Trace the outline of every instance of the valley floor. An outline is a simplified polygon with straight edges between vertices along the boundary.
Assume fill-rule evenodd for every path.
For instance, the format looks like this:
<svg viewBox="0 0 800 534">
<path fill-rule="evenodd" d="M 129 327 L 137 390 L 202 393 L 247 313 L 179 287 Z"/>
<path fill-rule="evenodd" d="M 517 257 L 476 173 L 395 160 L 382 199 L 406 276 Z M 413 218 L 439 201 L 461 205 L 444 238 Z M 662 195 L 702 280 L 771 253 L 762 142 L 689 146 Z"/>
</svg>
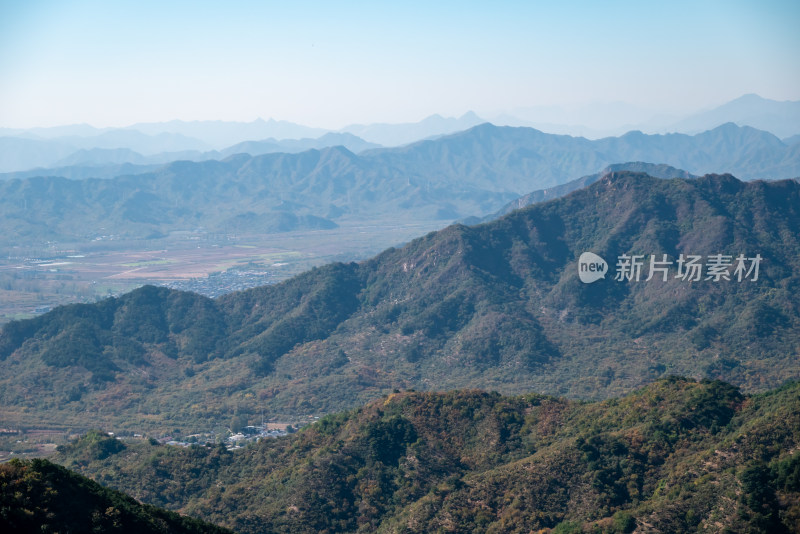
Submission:
<svg viewBox="0 0 800 534">
<path fill-rule="evenodd" d="M 390 246 L 397 246 L 427 232 L 447 226 L 447 221 L 372 221 L 343 223 L 339 228 L 329 230 L 299 231 L 276 234 L 224 235 L 197 231 L 175 232 L 166 238 L 147 240 L 126 240 L 114 235 L 97 234 L 75 242 L 16 243 L 0 247 L 0 325 L 11 320 L 32 317 L 64 304 L 93 302 L 106 297 L 119 295 L 146 284 L 161 285 L 214 297 L 231 292 L 282 281 L 315 266 L 335 261 L 358 261 L 369 257 Z"/>
</svg>

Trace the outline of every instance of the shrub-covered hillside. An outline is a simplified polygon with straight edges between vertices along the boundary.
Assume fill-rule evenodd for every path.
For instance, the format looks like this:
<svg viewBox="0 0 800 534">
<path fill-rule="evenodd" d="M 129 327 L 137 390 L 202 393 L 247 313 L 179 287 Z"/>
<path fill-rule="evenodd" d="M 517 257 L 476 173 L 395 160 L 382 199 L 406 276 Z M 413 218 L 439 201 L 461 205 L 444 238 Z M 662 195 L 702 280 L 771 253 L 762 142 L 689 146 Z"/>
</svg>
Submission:
<svg viewBox="0 0 800 534">
<path fill-rule="evenodd" d="M 195 519 L 189 518 L 145 504 L 141 504 L 132 498 L 117 491 L 109 489 L 46 460 L 37 459 L 28 461 L 13 460 L 0 466 L 0 530 L 7 533 L 25 534 L 30 533 L 81 533 L 88 532 L 145 534 L 154 533 L 224 533 L 229 531 Z"/>
<path fill-rule="evenodd" d="M 111 446 L 117 440 L 91 435 L 64 448 L 57 461 L 146 502 L 184 512 L 242 532 L 528 532 L 551 529 L 555 532 L 732 532 L 797 532 L 800 524 L 800 384 L 794 383 L 764 394 L 746 396 L 724 382 L 668 378 L 617 399 L 586 403 L 536 395 L 510 397 L 477 391 L 438 393 L 397 392 L 356 410 L 327 417 L 295 435 L 231 452 L 219 447 L 180 448 L 143 443 Z"/>
</svg>

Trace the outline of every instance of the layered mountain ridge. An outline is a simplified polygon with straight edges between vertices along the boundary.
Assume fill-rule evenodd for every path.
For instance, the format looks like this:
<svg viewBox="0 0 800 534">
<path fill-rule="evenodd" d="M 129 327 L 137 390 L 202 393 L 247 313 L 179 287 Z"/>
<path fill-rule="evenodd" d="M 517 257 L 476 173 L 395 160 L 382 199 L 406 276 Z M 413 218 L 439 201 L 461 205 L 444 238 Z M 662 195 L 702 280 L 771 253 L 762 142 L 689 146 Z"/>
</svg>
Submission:
<svg viewBox="0 0 800 534">
<path fill-rule="evenodd" d="M 166 235 L 174 231 L 232 232 L 242 225 L 242 216 L 251 232 L 262 233 L 300 229 L 333 227 L 338 224 L 380 220 L 411 219 L 448 222 L 470 216 L 480 217 L 494 212 L 515 199 L 534 190 L 553 187 L 593 173 L 609 165 L 627 161 L 649 161 L 674 166 L 696 175 L 711 172 L 730 172 L 744 179 L 780 179 L 800 176 L 800 152 L 768 133 L 731 124 L 694 136 L 676 134 L 653 136 L 632 132 L 621 137 L 596 140 L 550 135 L 528 128 L 496 127 L 486 123 L 460 133 L 399 148 L 368 150 L 357 155 L 339 146 L 295 154 L 233 155 L 221 161 L 176 161 L 155 169 L 146 165 L 146 172 L 107 179 L 72 180 L 52 175 L 0 181 L 0 229 L 7 245 L 23 240 L 78 240 L 93 236 L 98 228 L 123 238 L 148 238 Z M 80 168 L 63 173 L 75 178 L 88 168 Z M 113 173 L 123 169 L 114 164 Z"/>
<path fill-rule="evenodd" d="M 800 184 L 796 181 L 742 182 L 728 175 L 666 180 L 628 172 L 612 173 L 588 187 L 558 199 L 519 210 L 490 223 L 472 227 L 454 225 L 359 264 L 330 264 L 279 284 L 209 299 L 194 294 L 149 287 L 95 304 L 65 306 L 32 320 L 9 322 L 0 335 L 3 419 L 21 423 L 33 409 L 42 423 L 82 426 L 101 421 L 109 428 L 205 427 L 229 420 L 232 415 L 324 413 L 356 405 L 394 388 L 443 389 L 474 387 L 509 392 L 531 391 L 585 398 L 604 398 L 626 392 L 666 374 L 725 379 L 750 391 L 759 391 L 800 375 L 796 356 L 800 318 L 796 295 L 800 281 Z M 714 280 L 706 266 L 698 280 L 680 278 L 678 259 L 698 255 L 705 264 L 718 254 L 729 257 L 726 277 Z M 579 280 L 578 257 L 589 250 L 609 263 L 607 278 L 586 285 Z M 614 280 L 618 258 L 626 255 L 639 257 L 644 267 L 641 279 Z M 738 256 L 760 259 L 760 272 L 737 280 L 733 263 Z M 670 261 L 668 274 L 647 280 L 649 261 Z"/>
</svg>

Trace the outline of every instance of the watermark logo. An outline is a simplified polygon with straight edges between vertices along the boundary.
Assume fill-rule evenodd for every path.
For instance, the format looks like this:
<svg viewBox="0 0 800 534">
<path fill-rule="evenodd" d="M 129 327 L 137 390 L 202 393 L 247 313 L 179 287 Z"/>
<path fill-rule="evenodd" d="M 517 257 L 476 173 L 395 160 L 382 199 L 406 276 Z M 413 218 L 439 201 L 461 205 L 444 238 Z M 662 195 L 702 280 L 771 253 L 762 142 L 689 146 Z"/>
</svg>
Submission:
<svg viewBox="0 0 800 534">
<path fill-rule="evenodd" d="M 672 278 L 690 282 L 705 281 L 735 281 L 740 282 L 747 280 L 754 282 L 759 279 L 760 266 L 763 259 L 760 254 L 750 257 L 744 254 L 734 255 L 715 254 L 704 257 L 700 255 L 682 254 L 674 261 L 669 259 L 667 254 L 658 255 L 633 255 L 623 254 L 617 258 L 614 280 L 618 282 L 630 282 L 649 281 L 655 277 L 665 281 Z M 609 267 L 603 258 L 591 252 L 583 252 L 578 261 L 579 279 L 588 284 L 605 277 Z"/>
<path fill-rule="evenodd" d="M 578 266 L 578 272 L 580 280 L 584 283 L 592 283 L 602 278 L 604 278 L 608 270 L 608 264 L 603 258 L 598 255 L 591 252 L 585 252 L 580 255 Z"/>
</svg>

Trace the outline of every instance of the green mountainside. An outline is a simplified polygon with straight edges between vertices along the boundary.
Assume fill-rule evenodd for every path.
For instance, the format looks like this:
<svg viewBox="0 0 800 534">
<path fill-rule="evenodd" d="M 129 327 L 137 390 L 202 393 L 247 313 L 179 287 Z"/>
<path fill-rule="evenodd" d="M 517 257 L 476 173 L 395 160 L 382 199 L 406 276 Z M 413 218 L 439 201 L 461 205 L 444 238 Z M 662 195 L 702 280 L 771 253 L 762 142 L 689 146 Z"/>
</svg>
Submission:
<svg viewBox="0 0 800 534">
<path fill-rule="evenodd" d="M 39 176 L 0 180 L 0 245 L 16 245 L 29 240 L 81 240 L 102 235 L 152 239 L 174 231 L 203 230 L 213 233 L 247 232 L 261 234 L 306 229 L 325 229 L 345 222 L 385 220 L 453 220 L 492 213 L 514 199 L 533 190 L 556 186 L 622 161 L 662 162 L 694 173 L 729 172 L 745 179 L 782 179 L 800 176 L 800 154 L 771 134 L 750 128 L 728 124 L 697 135 L 646 135 L 639 132 L 594 141 L 543 133 L 531 128 L 497 127 L 487 123 L 463 132 L 398 148 L 367 150 L 357 155 L 340 146 L 295 154 L 233 155 L 221 161 L 178 161 L 109 179 L 96 178 L 108 174 L 88 168 L 45 171 Z M 111 166 L 121 172 L 134 172 L 131 167 Z"/>
<path fill-rule="evenodd" d="M 129 496 L 108 488 L 46 460 L 37 459 L 29 461 L 13 460 L 0 466 L 0 528 L 3 532 L 20 534 L 35 533 L 74 533 L 91 532 L 140 534 L 157 533 L 224 533 L 228 530 L 146 504 L 141 504 Z"/>
<path fill-rule="evenodd" d="M 94 432 L 62 448 L 55 460 L 148 503 L 172 509 L 246 533 L 355 532 L 485 532 L 489 533 L 668 532 L 797 533 L 800 525 L 800 385 L 796 382 L 750 397 L 724 382 L 670 377 L 621 397 L 591 404 L 532 394 L 510 397 L 479 391 L 436 393 L 400 392 L 388 395 L 361 408 L 325 418 L 289 437 L 266 440 L 232 452 L 221 446 L 170 447 L 143 440 L 124 442 Z"/>
<path fill-rule="evenodd" d="M 312 270 L 285 282 L 212 299 L 163 288 L 148 287 L 94 304 L 65 306 L 30 320 L 9 322 L 0 333 L 0 419 L 13 426 L 52 425 L 120 431 L 199 431 L 228 425 L 233 416 L 254 423 L 266 412 L 270 417 L 327 413 L 357 406 L 393 389 L 443 390 L 474 387 L 506 393 L 536 392 L 596 400 L 619 395 L 668 374 L 723 379 L 749 392 L 763 391 L 800 376 L 800 300 L 800 185 L 797 181 L 741 182 L 728 175 L 666 180 L 626 172 L 610 174 L 589 187 L 475 227 L 454 225 L 359 264 L 333 264 Z M 758 279 L 705 280 L 689 281 L 676 278 L 677 266 L 649 281 L 626 281 L 614 281 L 615 262 L 623 253 L 676 260 L 681 255 L 762 257 Z M 606 258 L 610 271 L 606 279 L 588 285 L 579 282 L 577 259 L 586 250 Z"/>
</svg>

